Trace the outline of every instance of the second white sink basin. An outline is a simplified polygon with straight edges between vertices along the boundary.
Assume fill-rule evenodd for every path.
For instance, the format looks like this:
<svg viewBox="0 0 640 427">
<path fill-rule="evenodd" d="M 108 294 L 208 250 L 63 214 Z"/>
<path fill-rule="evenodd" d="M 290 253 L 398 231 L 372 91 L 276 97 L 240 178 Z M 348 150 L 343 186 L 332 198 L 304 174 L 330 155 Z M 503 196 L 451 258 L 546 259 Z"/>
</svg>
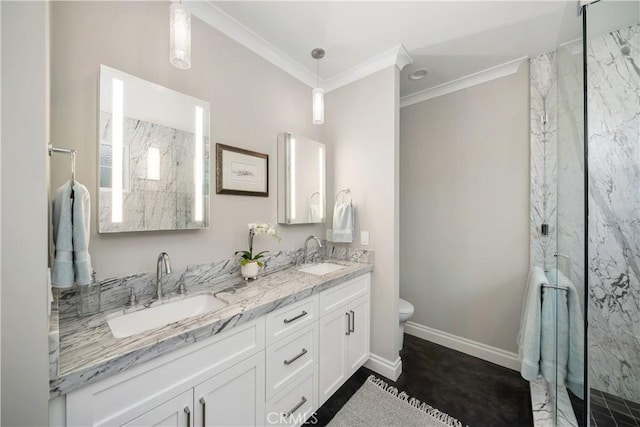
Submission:
<svg viewBox="0 0 640 427">
<path fill-rule="evenodd" d="M 220 309 L 228 304 L 210 294 L 202 294 L 194 296 L 166 302 L 158 305 L 132 312 L 123 314 L 115 314 L 108 317 L 107 322 L 115 338 L 124 338 L 166 325 L 184 319 Z"/>
<path fill-rule="evenodd" d="M 336 264 L 330 263 L 321 263 L 308 266 L 309 267 L 300 268 L 299 271 L 315 275 L 323 275 L 331 273 L 345 268 L 344 266 Z"/>
</svg>

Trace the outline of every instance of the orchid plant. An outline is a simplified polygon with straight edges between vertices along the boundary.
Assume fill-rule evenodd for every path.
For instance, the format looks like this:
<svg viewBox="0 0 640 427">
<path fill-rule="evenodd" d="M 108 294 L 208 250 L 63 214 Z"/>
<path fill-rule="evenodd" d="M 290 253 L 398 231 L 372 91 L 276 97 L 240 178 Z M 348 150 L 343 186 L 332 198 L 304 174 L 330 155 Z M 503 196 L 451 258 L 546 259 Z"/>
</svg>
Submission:
<svg viewBox="0 0 640 427">
<path fill-rule="evenodd" d="M 256 222 L 248 224 L 249 232 L 249 237 L 248 241 L 249 245 L 249 250 L 236 251 L 234 255 L 240 255 L 241 259 L 241 265 L 243 266 L 251 262 L 257 262 L 259 267 L 263 267 L 265 263 L 258 261 L 266 255 L 269 251 L 262 251 L 254 255 L 253 250 L 253 241 L 255 236 L 261 234 L 266 234 L 279 241 L 281 240 L 277 230 L 272 225 L 267 223 Z"/>
</svg>

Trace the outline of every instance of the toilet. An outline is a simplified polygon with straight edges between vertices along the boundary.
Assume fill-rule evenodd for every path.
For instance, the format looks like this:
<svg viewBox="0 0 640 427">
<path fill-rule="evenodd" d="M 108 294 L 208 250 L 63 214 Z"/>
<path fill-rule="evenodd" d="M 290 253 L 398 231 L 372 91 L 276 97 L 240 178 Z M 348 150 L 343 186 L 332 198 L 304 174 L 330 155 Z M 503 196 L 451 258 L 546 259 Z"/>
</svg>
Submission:
<svg viewBox="0 0 640 427">
<path fill-rule="evenodd" d="M 406 322 L 413 316 L 414 312 L 414 306 L 409 302 L 403 299 L 399 299 L 399 333 L 397 338 L 398 340 L 398 347 L 401 351 L 403 347 L 404 333 L 404 327 Z"/>
</svg>

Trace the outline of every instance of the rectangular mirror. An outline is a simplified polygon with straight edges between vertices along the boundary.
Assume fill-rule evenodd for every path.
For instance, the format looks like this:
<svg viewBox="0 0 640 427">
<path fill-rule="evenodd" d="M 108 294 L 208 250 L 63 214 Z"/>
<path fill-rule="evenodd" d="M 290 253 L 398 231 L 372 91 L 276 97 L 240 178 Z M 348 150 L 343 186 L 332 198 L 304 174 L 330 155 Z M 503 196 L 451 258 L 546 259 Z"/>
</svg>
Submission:
<svg viewBox="0 0 640 427">
<path fill-rule="evenodd" d="M 284 224 L 295 224 L 324 223 L 326 218 L 325 211 L 326 196 L 325 191 L 325 148 L 324 144 L 305 138 L 294 136 L 290 133 L 283 133 L 278 135 L 278 222 Z"/>
<path fill-rule="evenodd" d="M 209 228 L 209 110 L 209 103 L 144 80 L 101 64 L 100 70 L 99 131 L 98 145 L 99 217 L 98 231 L 102 233 Z"/>
</svg>

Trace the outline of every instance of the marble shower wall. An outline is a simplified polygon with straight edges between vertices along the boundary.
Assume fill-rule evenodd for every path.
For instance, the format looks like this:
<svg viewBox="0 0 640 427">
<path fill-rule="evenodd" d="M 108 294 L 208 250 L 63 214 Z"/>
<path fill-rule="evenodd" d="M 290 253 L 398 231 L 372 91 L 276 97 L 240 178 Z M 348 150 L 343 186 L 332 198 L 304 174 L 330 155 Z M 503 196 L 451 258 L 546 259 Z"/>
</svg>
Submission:
<svg viewBox="0 0 640 427">
<path fill-rule="evenodd" d="M 538 56 L 530 60 L 530 119 L 531 137 L 530 141 L 531 153 L 530 173 L 531 177 L 530 212 L 530 266 L 540 265 L 548 272 L 555 264 L 554 254 L 557 244 L 556 234 L 557 222 L 556 218 L 557 206 L 557 113 L 556 60 L 556 52 L 552 52 Z M 548 224 L 548 235 L 543 235 L 541 231 L 542 224 Z"/>
<path fill-rule="evenodd" d="M 589 350 L 590 383 L 592 387 L 640 403 L 640 25 L 634 25 L 588 40 L 587 61 L 589 170 Z"/>
<path fill-rule="evenodd" d="M 208 225 L 209 161 L 208 138 L 205 138 L 204 162 L 205 182 L 203 190 L 203 215 L 204 221 L 195 221 L 194 157 L 194 134 L 192 133 L 141 120 L 125 117 L 124 122 L 123 141 L 125 148 L 123 160 L 124 165 L 123 192 L 123 222 L 114 224 L 111 220 L 111 147 L 107 142 L 111 140 L 112 114 L 102 111 L 100 117 L 100 157 L 99 228 L 100 232 L 116 232 L 204 228 Z M 157 176 L 149 175 L 150 149 L 156 149 L 159 157 L 159 172 Z"/>
</svg>

